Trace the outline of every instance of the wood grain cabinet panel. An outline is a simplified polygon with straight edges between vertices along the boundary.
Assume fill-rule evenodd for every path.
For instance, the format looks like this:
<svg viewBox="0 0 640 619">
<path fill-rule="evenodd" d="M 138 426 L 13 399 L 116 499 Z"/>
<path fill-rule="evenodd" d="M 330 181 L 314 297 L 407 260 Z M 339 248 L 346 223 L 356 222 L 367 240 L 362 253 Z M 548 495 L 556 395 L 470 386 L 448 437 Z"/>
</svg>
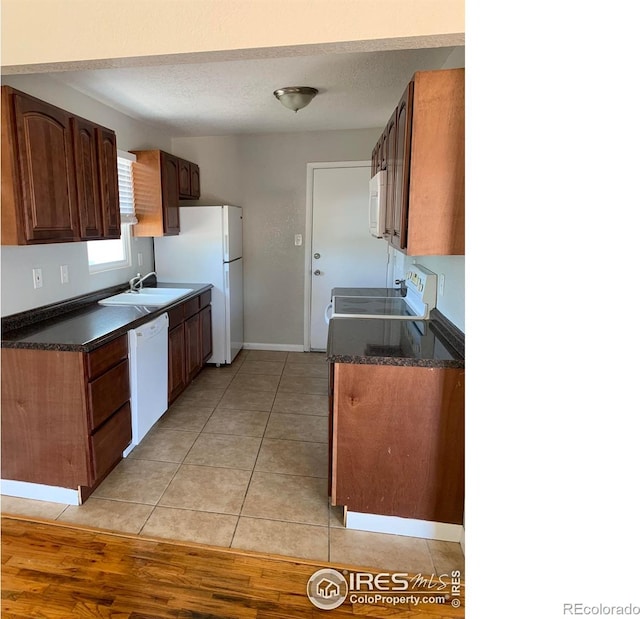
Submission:
<svg viewBox="0 0 640 619">
<path fill-rule="evenodd" d="M 207 304 L 199 313 L 200 327 L 201 355 L 201 363 L 204 364 L 213 355 L 212 328 L 212 310 L 211 305 Z"/>
<path fill-rule="evenodd" d="M 99 172 L 97 135 L 95 125 L 88 121 L 78 118 L 73 118 L 73 129 L 75 152 L 76 176 L 78 195 L 78 202 L 80 233 L 81 238 L 89 240 L 102 238 L 103 228 L 102 205 Z"/>
<path fill-rule="evenodd" d="M 2 349 L 2 475 L 7 479 L 75 489 L 82 486 L 85 499 L 101 480 L 121 459 L 122 453 L 131 440 L 131 421 L 129 405 L 129 376 L 127 356 L 122 357 L 126 335 L 90 353 L 44 350 Z"/>
<path fill-rule="evenodd" d="M 103 227 L 102 239 L 116 239 L 121 237 L 121 223 L 117 163 L 117 145 L 115 132 L 98 126 L 96 130 L 97 136 L 99 171 Z"/>
<path fill-rule="evenodd" d="M 211 290 L 207 290 L 199 295 L 186 301 L 169 311 L 169 338 L 168 399 L 170 404 L 178 397 L 197 375 L 213 352 L 211 314 Z"/>
<path fill-rule="evenodd" d="M 343 505 L 352 511 L 455 524 L 462 524 L 464 500 L 464 370 L 348 364 L 335 364 L 333 382 L 333 398 L 331 450 L 331 492 L 333 505 Z"/>
<path fill-rule="evenodd" d="M 130 403 L 126 402 L 121 408 L 117 410 L 101 428 L 90 437 L 90 449 L 93 479 L 98 480 L 103 479 L 120 459 L 123 451 L 132 441 L 132 425 Z"/>
<path fill-rule="evenodd" d="M 200 170 L 198 165 L 194 163 L 190 162 L 189 166 L 190 170 L 190 199 L 199 199 L 201 194 L 200 189 Z"/>
<path fill-rule="evenodd" d="M 90 240 L 120 237 L 120 221 L 117 174 L 117 154 L 115 132 L 7 86 L 2 86 L 2 243 L 16 245 Z"/>
<path fill-rule="evenodd" d="M 179 198 L 190 198 L 192 194 L 191 191 L 191 174 L 190 163 L 183 159 L 178 159 L 179 175 Z"/>
<path fill-rule="evenodd" d="M 2 95 L 2 244 L 27 244 L 77 241 L 80 237 L 77 207 L 77 195 L 72 131 L 70 114 L 35 98 L 3 86 Z"/>
<path fill-rule="evenodd" d="M 200 195 L 200 173 L 197 165 L 161 150 L 130 151 L 138 158 L 133 165 L 133 179 L 136 198 L 136 215 L 139 222 L 133 228 L 135 236 L 141 237 L 174 235 L 180 233 L 179 210 L 179 200 L 184 199 L 198 199 Z"/>
<path fill-rule="evenodd" d="M 386 236 L 393 247 L 409 255 L 465 255 L 465 207 L 464 203 L 465 165 L 465 69 L 417 72 L 403 94 L 379 142 L 382 146 L 381 155 L 375 148 L 372 157 L 372 170 L 387 169 L 387 190 Z"/>
<path fill-rule="evenodd" d="M 146 151 L 130 151 L 135 154 L 137 159 L 132 165 L 134 190 L 136 198 L 136 216 L 139 222 L 133 226 L 134 235 L 138 237 L 150 237 L 179 234 L 179 177 L 178 158 L 174 156 L 159 150 L 148 150 Z"/>
<path fill-rule="evenodd" d="M 168 400 L 170 404 L 180 395 L 187 385 L 186 376 L 185 351 L 184 320 L 168 332 L 168 360 L 169 364 L 168 371 Z"/>
</svg>

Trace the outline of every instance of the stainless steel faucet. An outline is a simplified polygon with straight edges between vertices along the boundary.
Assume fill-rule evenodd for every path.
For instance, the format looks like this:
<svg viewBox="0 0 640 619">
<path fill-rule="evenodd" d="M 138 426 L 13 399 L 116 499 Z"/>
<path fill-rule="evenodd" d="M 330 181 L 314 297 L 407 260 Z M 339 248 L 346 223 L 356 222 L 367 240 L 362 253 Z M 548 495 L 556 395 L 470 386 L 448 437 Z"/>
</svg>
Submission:
<svg viewBox="0 0 640 619">
<path fill-rule="evenodd" d="M 129 280 L 130 292 L 139 292 L 143 287 L 143 282 L 148 278 L 152 276 L 157 276 L 157 272 L 153 271 L 142 277 L 138 272 L 136 276 Z"/>
</svg>

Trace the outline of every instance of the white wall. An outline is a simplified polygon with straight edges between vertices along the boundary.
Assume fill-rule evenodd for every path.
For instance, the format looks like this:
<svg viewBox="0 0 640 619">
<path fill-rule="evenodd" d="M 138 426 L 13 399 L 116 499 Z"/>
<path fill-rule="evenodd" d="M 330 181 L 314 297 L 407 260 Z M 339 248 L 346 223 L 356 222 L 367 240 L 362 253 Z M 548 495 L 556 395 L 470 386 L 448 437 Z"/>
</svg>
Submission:
<svg viewBox="0 0 640 619">
<path fill-rule="evenodd" d="M 72 2 L 65 0 L 3 0 L 1 25 L 2 63 L 24 71 L 30 66 L 45 63 L 82 62 L 85 66 L 93 60 L 93 69 L 116 64 L 124 67 L 129 59 L 146 56 L 159 58 L 171 54 L 201 54 L 214 53 L 234 57 L 252 50 L 264 50 L 265 56 L 274 48 L 282 48 L 290 54 L 303 53 L 308 46 L 325 51 L 364 51 L 382 48 L 380 44 L 393 45 L 396 39 L 409 48 L 412 38 L 420 41 L 419 47 L 461 45 L 463 40 L 465 12 L 464 0 L 369 0 L 274 0 L 258 2 L 231 0 L 156 0 L 152 2 Z M 112 63 L 98 62 L 102 59 L 117 59 Z"/>
<path fill-rule="evenodd" d="M 121 269 L 90 275 L 85 242 L 27 246 L 4 246 L 0 247 L 1 269 L 1 312 L 3 316 L 52 303 L 125 282 L 138 272 L 147 272 L 153 268 L 152 239 L 134 239 L 132 243 L 133 266 L 128 269 Z M 170 138 L 152 126 L 133 119 L 54 81 L 45 75 L 3 77 L 3 83 L 14 87 L 81 116 L 110 128 L 116 132 L 118 148 L 122 150 L 153 148 L 170 149 Z M 32 269 L 38 267 L 43 269 L 43 288 L 33 289 Z M 69 284 L 60 284 L 60 265 L 68 265 Z M 137 252 L 143 253 L 143 266 L 137 266 Z"/>
<path fill-rule="evenodd" d="M 192 160 L 200 165 L 203 187 L 201 204 L 230 202 L 242 206 L 244 211 L 245 339 L 248 343 L 300 346 L 304 344 L 304 288 L 305 246 L 294 247 L 294 235 L 305 233 L 306 185 L 306 166 L 308 162 L 367 160 L 383 128 L 366 130 L 292 133 L 227 137 L 173 139 L 173 153 Z M 210 182 L 214 177 L 221 183 L 216 187 Z"/>
</svg>

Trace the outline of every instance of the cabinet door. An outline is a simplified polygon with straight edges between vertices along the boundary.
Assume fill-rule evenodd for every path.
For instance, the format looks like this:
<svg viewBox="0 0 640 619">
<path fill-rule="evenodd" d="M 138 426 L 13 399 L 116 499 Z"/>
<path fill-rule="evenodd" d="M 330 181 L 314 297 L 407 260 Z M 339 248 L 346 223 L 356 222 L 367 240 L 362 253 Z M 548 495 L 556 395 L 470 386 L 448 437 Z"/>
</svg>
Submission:
<svg viewBox="0 0 640 619">
<path fill-rule="evenodd" d="M 183 159 L 178 159 L 179 173 L 179 194 L 180 198 L 190 198 L 192 194 L 191 191 L 191 176 L 190 163 Z"/>
<path fill-rule="evenodd" d="M 193 163 L 190 163 L 190 187 L 191 193 L 190 197 L 193 199 L 200 199 L 200 173 L 199 166 Z"/>
<path fill-rule="evenodd" d="M 346 364 L 335 364 L 332 452 L 332 505 L 346 505 L 352 511 L 456 524 L 462 524 L 464 501 L 464 370 L 432 368 Z"/>
<path fill-rule="evenodd" d="M 115 132 L 102 128 L 97 128 L 98 144 L 98 154 L 103 222 L 103 239 L 115 239 L 121 237 L 121 227 L 119 197 L 117 163 L 117 148 Z"/>
<path fill-rule="evenodd" d="M 391 244 L 398 249 L 405 249 L 407 245 L 408 211 L 409 205 L 409 172 L 411 140 L 413 89 L 413 82 L 410 82 L 398 105 L 396 113 L 396 135 L 393 164 L 393 229 L 391 239 Z"/>
<path fill-rule="evenodd" d="M 103 223 L 97 152 L 98 154 L 97 136 L 94 124 L 81 118 L 72 118 L 75 154 L 76 179 L 78 191 L 78 208 L 80 235 L 82 239 L 101 239 L 103 234 Z"/>
<path fill-rule="evenodd" d="M 212 332 L 212 310 L 211 305 L 208 305 L 199 312 L 200 320 L 200 336 L 201 342 L 202 364 L 204 364 L 211 356 L 213 351 Z"/>
<path fill-rule="evenodd" d="M 178 158 L 167 153 L 161 152 L 161 163 L 163 223 L 164 233 L 165 235 L 179 234 L 179 171 Z"/>
<path fill-rule="evenodd" d="M 199 313 L 187 319 L 184 324 L 185 332 L 185 353 L 186 367 L 187 383 L 191 382 L 202 366 L 201 338 L 200 331 L 200 318 Z"/>
<path fill-rule="evenodd" d="M 22 182 L 22 208 L 24 235 L 26 243 L 58 241 L 63 242 L 79 240 L 80 235 L 77 212 L 77 194 L 73 153 L 73 139 L 70 114 L 31 97 L 15 93 L 14 98 L 18 165 Z"/>
<path fill-rule="evenodd" d="M 186 387 L 185 349 L 184 332 L 184 323 L 181 323 L 171 330 L 168 335 L 168 356 L 169 360 L 168 385 L 168 399 L 171 404 Z"/>
<path fill-rule="evenodd" d="M 396 109 L 390 119 L 385 130 L 382 148 L 383 169 L 387 170 L 386 181 L 385 234 L 389 235 L 393 234 L 394 226 L 395 211 L 394 200 L 395 194 L 394 190 L 395 176 L 396 129 Z"/>
</svg>

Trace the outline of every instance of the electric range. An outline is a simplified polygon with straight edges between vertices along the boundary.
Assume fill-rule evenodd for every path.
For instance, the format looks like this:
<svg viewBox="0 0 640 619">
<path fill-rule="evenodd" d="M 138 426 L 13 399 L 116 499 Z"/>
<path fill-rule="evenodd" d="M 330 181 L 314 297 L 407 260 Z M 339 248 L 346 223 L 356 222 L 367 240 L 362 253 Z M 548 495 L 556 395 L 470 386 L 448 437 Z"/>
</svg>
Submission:
<svg viewBox="0 0 640 619">
<path fill-rule="evenodd" d="M 430 312 L 436 306 L 437 280 L 437 275 L 431 271 L 420 265 L 414 264 L 408 269 L 404 283 L 407 291 L 403 296 L 405 289 L 371 288 L 354 289 L 336 288 L 332 291 L 332 299 L 326 310 L 325 316 L 327 323 L 332 318 L 359 318 L 411 320 L 417 320 L 428 319 Z"/>
</svg>

